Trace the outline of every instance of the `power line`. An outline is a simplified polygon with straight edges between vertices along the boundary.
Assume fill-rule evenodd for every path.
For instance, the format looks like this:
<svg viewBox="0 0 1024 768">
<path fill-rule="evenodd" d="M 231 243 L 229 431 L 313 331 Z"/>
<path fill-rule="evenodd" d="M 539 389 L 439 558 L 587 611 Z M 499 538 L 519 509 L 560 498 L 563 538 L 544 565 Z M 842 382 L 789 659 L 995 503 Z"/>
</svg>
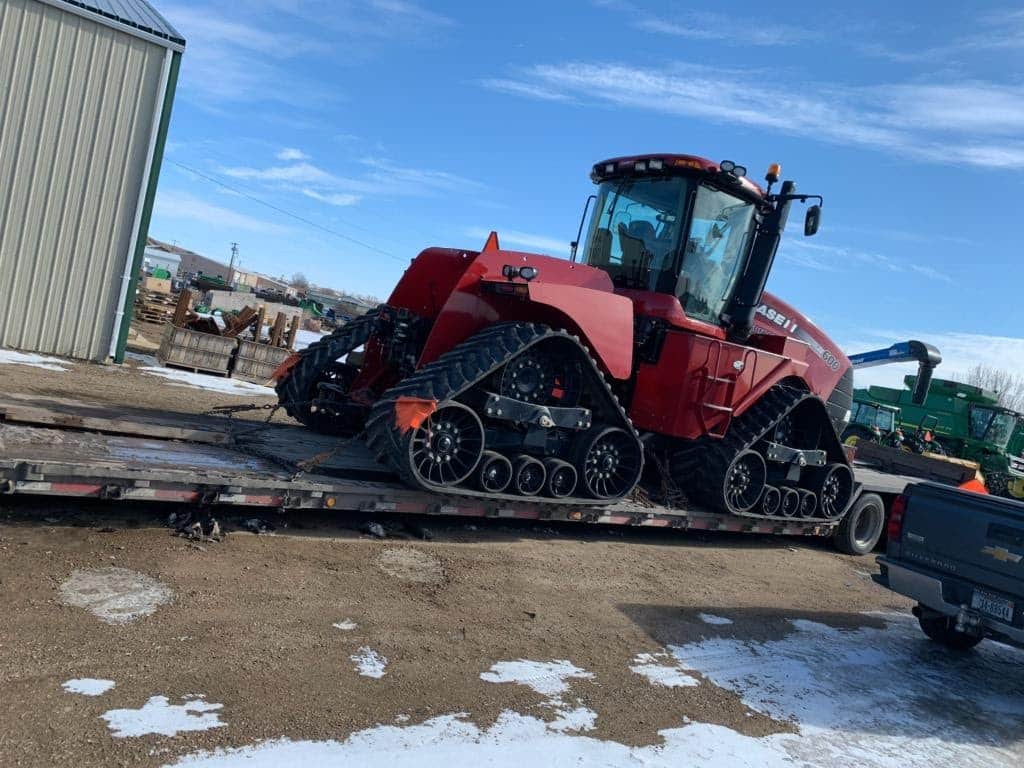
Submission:
<svg viewBox="0 0 1024 768">
<path fill-rule="evenodd" d="M 308 219 L 257 197 L 241 189 L 237 188 L 203 172 L 172 159 L 171 163 L 208 181 L 282 214 L 334 236 L 403 263 L 406 260 L 389 252 Z"/>
</svg>

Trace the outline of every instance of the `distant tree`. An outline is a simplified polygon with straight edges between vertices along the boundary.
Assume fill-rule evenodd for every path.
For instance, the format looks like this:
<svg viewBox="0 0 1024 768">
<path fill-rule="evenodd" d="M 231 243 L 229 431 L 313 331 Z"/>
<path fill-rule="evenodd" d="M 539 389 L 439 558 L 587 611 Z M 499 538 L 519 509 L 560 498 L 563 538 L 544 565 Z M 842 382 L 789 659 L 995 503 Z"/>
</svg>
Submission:
<svg viewBox="0 0 1024 768">
<path fill-rule="evenodd" d="M 298 272 L 293 274 L 290 281 L 291 286 L 300 291 L 305 292 L 310 289 L 310 283 L 304 273 Z"/>
<path fill-rule="evenodd" d="M 1015 411 L 1024 412 L 1024 374 L 1005 370 L 979 363 L 957 378 L 965 383 L 997 392 L 1000 404 Z"/>
</svg>

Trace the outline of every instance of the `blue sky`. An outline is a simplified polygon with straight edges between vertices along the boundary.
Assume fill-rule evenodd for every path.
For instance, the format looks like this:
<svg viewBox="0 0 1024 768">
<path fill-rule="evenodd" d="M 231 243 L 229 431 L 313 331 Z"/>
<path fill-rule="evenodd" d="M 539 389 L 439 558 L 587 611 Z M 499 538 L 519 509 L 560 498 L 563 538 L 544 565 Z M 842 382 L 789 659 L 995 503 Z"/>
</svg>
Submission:
<svg viewBox="0 0 1024 768">
<path fill-rule="evenodd" d="M 863 2 L 830 9 L 802 3 L 690 3 L 613 0 L 497 3 L 388 0 L 270 0 L 179 4 L 156 1 L 157 7 L 188 39 L 151 234 L 224 260 L 237 240 L 244 266 L 271 274 L 304 273 L 317 283 L 385 298 L 410 258 L 428 244 L 478 248 L 493 227 L 507 246 L 562 255 L 576 233 L 593 163 L 609 156 L 658 151 L 691 153 L 743 163 L 757 180 L 774 160 L 801 190 L 825 196 L 823 230 L 812 240 L 795 231 L 785 240 L 768 287 L 802 309 L 850 353 L 914 337 L 937 344 L 947 357 L 937 376 L 981 362 L 1024 372 L 1024 286 L 1019 267 L 1024 125 L 1024 10 L 1009 5 Z M 859 382 L 895 382 L 911 368 L 893 366 L 865 371 Z"/>
</svg>

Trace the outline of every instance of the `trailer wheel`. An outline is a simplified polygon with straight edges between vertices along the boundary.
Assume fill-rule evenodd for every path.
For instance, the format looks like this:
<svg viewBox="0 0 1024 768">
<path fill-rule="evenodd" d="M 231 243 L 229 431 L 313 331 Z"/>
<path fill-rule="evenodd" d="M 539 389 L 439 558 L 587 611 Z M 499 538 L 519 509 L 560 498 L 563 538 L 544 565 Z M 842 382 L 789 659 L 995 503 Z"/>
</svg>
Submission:
<svg viewBox="0 0 1024 768">
<path fill-rule="evenodd" d="M 858 499 L 841 521 L 833 536 L 834 545 L 845 554 L 862 556 L 871 553 L 882 534 L 885 522 L 885 506 L 881 497 L 872 493 L 866 493 Z"/>
</svg>

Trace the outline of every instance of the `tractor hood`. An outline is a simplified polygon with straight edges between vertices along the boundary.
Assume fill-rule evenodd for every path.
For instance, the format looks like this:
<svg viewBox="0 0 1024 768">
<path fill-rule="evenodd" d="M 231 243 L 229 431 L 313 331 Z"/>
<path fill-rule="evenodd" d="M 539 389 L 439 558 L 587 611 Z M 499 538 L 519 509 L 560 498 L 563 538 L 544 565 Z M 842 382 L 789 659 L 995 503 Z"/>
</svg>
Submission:
<svg viewBox="0 0 1024 768">
<path fill-rule="evenodd" d="M 505 321 L 536 322 L 567 330 L 578 335 L 594 355 L 601 367 L 614 379 L 628 379 L 632 371 L 633 309 L 630 299 L 616 294 L 610 277 L 602 270 L 559 258 L 501 249 L 493 232 L 483 250 L 476 254 L 465 254 L 464 267 L 437 316 L 421 355 L 420 364 L 428 363 L 486 326 Z M 414 262 L 403 279 L 403 284 L 414 271 L 428 281 L 432 278 Z M 416 261 L 428 255 L 425 251 Z"/>
</svg>

